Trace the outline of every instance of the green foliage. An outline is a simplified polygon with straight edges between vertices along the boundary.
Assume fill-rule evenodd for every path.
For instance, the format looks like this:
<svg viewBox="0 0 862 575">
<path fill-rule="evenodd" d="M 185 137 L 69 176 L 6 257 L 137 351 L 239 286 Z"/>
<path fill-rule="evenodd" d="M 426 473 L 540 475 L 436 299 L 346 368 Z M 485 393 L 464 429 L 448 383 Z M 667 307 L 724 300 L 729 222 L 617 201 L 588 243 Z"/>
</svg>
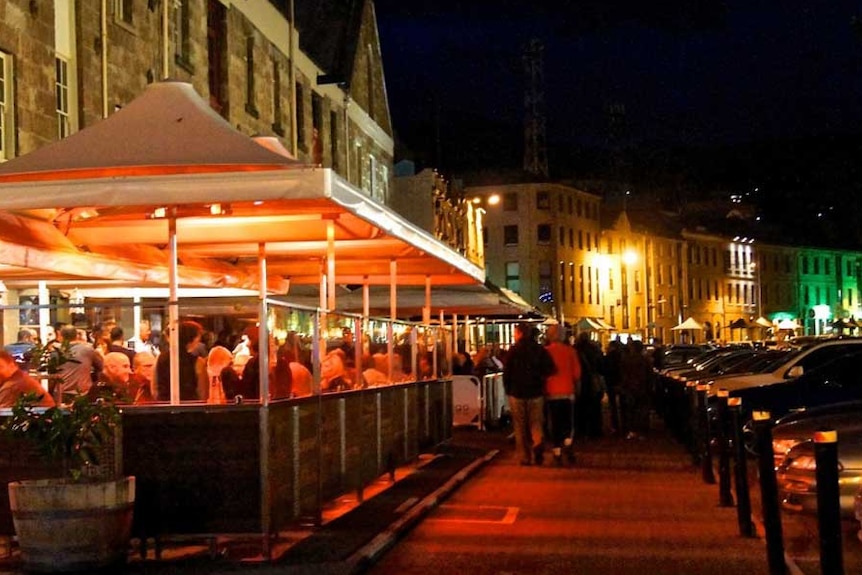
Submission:
<svg viewBox="0 0 862 575">
<path fill-rule="evenodd" d="M 100 465 L 99 456 L 112 443 L 115 431 L 120 422 L 121 412 L 115 403 L 115 396 L 110 388 L 94 386 L 88 394 L 77 396 L 69 405 L 46 408 L 37 407 L 38 395 L 34 393 L 23 395 L 12 408 L 12 416 L 3 424 L 2 431 L 12 437 L 20 438 L 30 442 L 40 454 L 63 465 L 65 475 L 79 481 L 87 467 Z"/>
</svg>

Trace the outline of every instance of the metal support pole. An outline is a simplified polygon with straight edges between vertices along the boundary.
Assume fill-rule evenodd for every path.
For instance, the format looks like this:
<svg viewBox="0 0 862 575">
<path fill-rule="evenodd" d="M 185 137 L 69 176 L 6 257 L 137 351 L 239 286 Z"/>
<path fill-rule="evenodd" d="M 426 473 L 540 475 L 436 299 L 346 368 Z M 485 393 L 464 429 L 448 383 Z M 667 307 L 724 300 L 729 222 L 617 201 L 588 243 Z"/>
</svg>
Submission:
<svg viewBox="0 0 862 575">
<path fill-rule="evenodd" d="M 730 507 L 734 506 L 733 497 L 731 491 L 730 458 L 728 440 L 728 390 L 724 389 L 719 389 L 717 393 L 717 418 L 716 433 L 719 450 L 719 506 L 726 507 Z"/>
<path fill-rule="evenodd" d="M 697 387 L 697 413 L 699 436 L 699 449 L 701 453 L 700 459 L 702 476 L 703 481 L 708 484 L 716 484 L 716 479 L 714 474 L 711 449 L 711 437 L 708 404 L 708 394 L 709 386 L 705 384 L 699 384 Z"/>
<path fill-rule="evenodd" d="M 815 431 L 814 438 L 815 462 L 816 467 L 815 471 L 817 490 L 817 511 L 820 547 L 820 557 L 821 573 L 832 575 L 843 575 L 844 571 L 843 564 L 841 522 L 839 493 L 838 452 L 837 432 L 833 430 Z"/>
<path fill-rule="evenodd" d="M 728 406 L 731 416 L 733 432 L 733 439 L 735 450 L 735 460 L 734 469 L 737 504 L 737 515 L 740 535 L 744 537 L 752 537 L 756 535 L 754 523 L 751 519 L 751 507 L 749 486 L 748 482 L 747 457 L 743 437 L 742 402 L 741 398 L 736 397 L 728 399 Z"/>
<path fill-rule="evenodd" d="M 757 448 L 759 456 L 758 465 L 760 480 L 761 502 L 767 550 L 769 570 L 770 575 L 786 575 L 787 569 L 784 557 L 783 534 L 781 520 L 776 476 L 774 464 L 774 453 L 772 443 L 772 429 L 773 422 L 769 412 L 755 411 L 753 415 L 756 437 Z"/>
</svg>

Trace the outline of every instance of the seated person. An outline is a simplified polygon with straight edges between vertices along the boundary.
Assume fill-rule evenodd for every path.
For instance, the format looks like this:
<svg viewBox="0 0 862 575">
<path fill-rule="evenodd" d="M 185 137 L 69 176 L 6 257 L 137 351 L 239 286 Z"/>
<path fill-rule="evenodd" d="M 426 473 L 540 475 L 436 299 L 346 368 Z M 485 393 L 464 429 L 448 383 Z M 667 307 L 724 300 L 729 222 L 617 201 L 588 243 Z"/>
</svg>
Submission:
<svg viewBox="0 0 862 575">
<path fill-rule="evenodd" d="M 150 403 L 155 401 L 153 390 L 154 389 L 153 382 L 156 360 L 156 356 L 148 350 L 144 350 L 136 353 L 132 362 L 133 370 L 129 382 L 129 393 L 135 404 Z"/>
<path fill-rule="evenodd" d="M 343 391 L 351 389 L 350 384 L 346 377 L 346 372 L 343 357 L 343 353 L 339 348 L 328 353 L 324 358 L 321 364 L 321 392 L 332 392 Z"/>
<path fill-rule="evenodd" d="M 50 407 L 55 405 L 54 401 L 44 388 L 33 378 L 21 370 L 12 354 L 4 350 L 0 350 L 0 407 L 11 407 L 25 394 L 34 393 L 39 398 L 35 405 L 42 407 Z"/>
<path fill-rule="evenodd" d="M 363 357 L 363 364 L 362 379 L 364 387 L 373 387 L 383 385 L 387 385 L 389 381 L 388 373 L 381 371 L 377 368 L 376 363 L 373 356 L 366 354 Z"/>
<path fill-rule="evenodd" d="M 208 403 L 226 403 L 226 395 L 223 383 L 224 375 L 227 369 L 228 374 L 227 378 L 230 382 L 235 374 L 232 367 L 234 358 L 230 351 L 226 348 L 221 346 L 214 346 L 209 352 L 207 358 L 207 373 L 210 384 L 209 388 Z"/>
<path fill-rule="evenodd" d="M 293 349 L 282 347 L 278 353 L 278 364 L 285 363 L 288 367 L 290 371 L 290 397 L 304 397 L 312 394 L 313 376 L 310 370 L 304 365 L 298 361 Z"/>
</svg>

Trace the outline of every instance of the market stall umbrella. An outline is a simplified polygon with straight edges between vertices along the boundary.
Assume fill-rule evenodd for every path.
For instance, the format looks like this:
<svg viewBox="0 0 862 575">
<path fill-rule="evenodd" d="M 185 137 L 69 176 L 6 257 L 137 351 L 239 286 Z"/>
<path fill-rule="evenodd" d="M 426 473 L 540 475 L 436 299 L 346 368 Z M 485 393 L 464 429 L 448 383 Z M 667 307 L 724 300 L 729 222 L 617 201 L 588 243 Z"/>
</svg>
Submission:
<svg viewBox="0 0 862 575">
<path fill-rule="evenodd" d="M 755 321 L 756 324 L 761 327 L 765 328 L 769 328 L 773 327 L 773 324 L 767 319 L 762 316 L 759 316 Z"/>
<path fill-rule="evenodd" d="M 671 328 L 671 330 L 679 331 L 680 330 L 697 330 L 702 331 L 705 327 L 691 317 L 688 317 L 685 321 L 678 325 Z"/>
<path fill-rule="evenodd" d="M 777 329 L 782 330 L 796 330 L 800 327 L 798 323 L 794 320 L 782 320 L 777 324 Z"/>
<path fill-rule="evenodd" d="M 602 331 L 604 328 L 597 322 L 593 318 L 587 317 L 583 317 L 573 326 L 575 330 L 579 332 L 586 331 Z"/>
</svg>

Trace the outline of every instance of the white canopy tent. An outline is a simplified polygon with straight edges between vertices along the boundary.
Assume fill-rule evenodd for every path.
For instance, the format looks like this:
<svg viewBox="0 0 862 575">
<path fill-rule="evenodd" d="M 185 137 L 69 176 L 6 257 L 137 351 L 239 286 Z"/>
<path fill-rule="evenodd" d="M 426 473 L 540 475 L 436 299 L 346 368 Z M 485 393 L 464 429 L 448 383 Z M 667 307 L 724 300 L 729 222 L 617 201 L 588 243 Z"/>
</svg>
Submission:
<svg viewBox="0 0 862 575">
<path fill-rule="evenodd" d="M 174 329 L 178 321 L 178 287 L 238 287 L 258 290 L 262 302 L 268 295 L 288 293 L 291 285 L 305 284 L 319 287 L 319 307 L 334 310 L 337 284 L 389 285 L 391 316 L 397 312 L 396 286 L 424 286 L 427 310 L 432 286 L 483 284 L 485 270 L 355 188 L 328 169 L 306 166 L 240 133 L 215 113 L 187 83 L 165 82 L 150 85 L 145 93 L 110 117 L 57 142 L 0 165 L 0 213 L 5 210 L 16 231 L 0 238 L 0 278 L 10 287 L 34 282 L 34 276 L 76 278 L 111 286 L 168 286 L 170 325 Z M 177 358 L 172 356 L 172 402 L 178 401 Z M 261 322 L 261 341 L 267 341 L 266 322 Z M 261 372 L 267 370 L 262 354 Z"/>
<path fill-rule="evenodd" d="M 671 330 L 679 331 L 680 330 L 697 330 L 699 331 L 704 329 L 704 326 L 695 320 L 691 316 L 681 323 L 671 328 Z"/>
</svg>

